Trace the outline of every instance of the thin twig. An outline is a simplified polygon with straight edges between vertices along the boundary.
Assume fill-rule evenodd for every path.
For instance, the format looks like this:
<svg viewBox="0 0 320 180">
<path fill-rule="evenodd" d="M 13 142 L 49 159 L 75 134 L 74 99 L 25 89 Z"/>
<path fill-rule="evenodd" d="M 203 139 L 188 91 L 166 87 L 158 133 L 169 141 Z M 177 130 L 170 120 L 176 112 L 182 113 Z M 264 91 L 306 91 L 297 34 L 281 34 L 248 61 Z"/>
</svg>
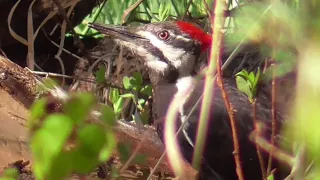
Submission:
<svg viewBox="0 0 320 180">
<path fill-rule="evenodd" d="M 185 16 L 186 16 L 191 5 L 193 1 L 194 0 L 189 0 L 188 4 L 187 5 L 186 10 L 181 19 L 182 20 L 184 20 Z"/>
<path fill-rule="evenodd" d="M 293 157 L 290 155 L 286 154 L 286 152 L 280 149 L 275 146 L 272 145 L 266 140 L 262 137 L 260 137 L 256 131 L 253 131 L 249 136 L 250 141 L 255 142 L 260 148 L 266 152 L 270 152 L 271 148 L 273 149 L 273 158 L 275 158 L 287 165 L 291 168 L 293 167 L 295 162 L 294 157 Z"/>
<path fill-rule="evenodd" d="M 124 24 L 127 18 L 131 13 L 133 11 L 145 0 L 140 0 L 138 1 L 131 6 L 127 9 L 124 11 L 122 18 L 122 24 Z"/>
<path fill-rule="evenodd" d="M 218 86 L 221 88 L 222 96 L 224 100 L 225 106 L 226 106 L 230 121 L 232 133 L 234 150 L 234 157 L 236 165 L 236 171 L 239 180 L 244 180 L 244 176 L 242 170 L 240 158 L 239 144 L 237 132 L 236 128 L 238 128 L 236 126 L 233 108 L 230 103 L 228 97 L 224 88 L 223 80 L 222 78 L 221 61 L 217 60 L 217 77 L 218 75 L 217 82 Z"/>
<path fill-rule="evenodd" d="M 66 22 L 69 29 L 73 34 L 74 36 L 75 45 L 81 50 L 85 49 L 84 48 L 84 46 L 79 37 L 76 33 L 75 33 L 73 24 L 72 23 L 68 17 L 64 9 L 58 0 L 53 0 L 53 1 L 57 7 L 59 12 Z"/>
<path fill-rule="evenodd" d="M 45 72 L 33 71 L 29 69 L 28 69 L 31 73 L 39 75 L 43 75 L 47 77 L 49 76 L 54 77 L 59 77 L 63 78 L 62 77 L 67 79 L 71 79 L 81 81 L 87 82 L 91 83 L 96 84 L 96 80 L 92 79 L 81 78 L 79 77 L 66 75 L 55 73 Z M 107 82 L 101 84 L 104 86 L 118 89 L 119 89 L 127 91 L 124 87 L 120 87 Z"/>
<path fill-rule="evenodd" d="M 5 52 L 0 48 L 0 51 L 1 55 L 8 59 L 8 58 Z M 1 48 L 1 44 L 0 46 Z"/>
<path fill-rule="evenodd" d="M 75 54 L 64 48 L 62 48 L 62 51 L 75 58 L 79 60 L 85 61 L 86 60 L 81 57 Z M 50 39 L 50 38 L 44 30 L 42 29 L 45 36 L 52 44 L 58 48 L 59 48 L 59 45 L 57 43 Z"/>
<path fill-rule="evenodd" d="M 275 104 L 276 92 L 275 75 L 275 65 L 273 64 L 271 65 L 272 71 L 272 103 L 272 107 L 271 111 L 272 115 L 272 127 L 271 142 L 272 148 L 275 142 L 276 126 L 277 128 L 276 121 L 276 109 Z M 272 158 L 273 150 L 271 147 L 269 154 L 268 165 L 267 170 L 267 174 L 269 175 L 272 165 Z"/>
<path fill-rule="evenodd" d="M 32 9 L 34 4 L 36 0 L 33 0 L 29 6 L 28 8 L 27 19 L 27 35 L 28 45 L 27 62 L 27 66 L 32 70 L 34 70 L 35 65 L 34 50 L 34 38 L 35 40 L 34 32 L 33 15 Z"/>
<path fill-rule="evenodd" d="M 212 13 L 206 1 L 207 0 L 203 0 L 204 5 L 207 11 L 208 16 L 210 20 L 211 23 L 212 21 Z"/>
<path fill-rule="evenodd" d="M 256 144 L 257 153 L 261 169 L 262 177 L 263 180 L 266 180 L 266 172 L 264 162 L 259 146 Z M 256 104 L 256 100 L 254 100 L 252 104 L 253 112 L 253 121 L 254 127 L 258 134 L 260 135 L 260 130 L 257 123 L 257 119 Z"/>
<path fill-rule="evenodd" d="M 121 168 L 119 171 L 119 175 L 120 174 L 125 170 L 127 169 L 130 164 L 134 159 L 141 148 L 143 144 L 147 139 L 152 132 L 152 129 L 148 129 L 147 132 L 146 130 L 142 136 L 142 139 L 141 140 L 137 146 L 134 151 L 126 162 Z"/>
</svg>

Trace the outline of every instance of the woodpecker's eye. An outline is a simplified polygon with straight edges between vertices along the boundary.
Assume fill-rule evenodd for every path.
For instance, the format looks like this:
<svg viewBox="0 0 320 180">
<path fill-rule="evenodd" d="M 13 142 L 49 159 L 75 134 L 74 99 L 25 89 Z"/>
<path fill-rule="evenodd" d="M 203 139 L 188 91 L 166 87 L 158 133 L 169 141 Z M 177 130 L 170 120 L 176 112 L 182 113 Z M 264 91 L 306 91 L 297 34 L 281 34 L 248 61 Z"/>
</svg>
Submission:
<svg viewBox="0 0 320 180">
<path fill-rule="evenodd" d="M 164 30 L 165 31 L 162 31 L 158 33 L 158 37 L 161 39 L 166 40 L 168 39 L 170 35 L 168 31 Z"/>
</svg>

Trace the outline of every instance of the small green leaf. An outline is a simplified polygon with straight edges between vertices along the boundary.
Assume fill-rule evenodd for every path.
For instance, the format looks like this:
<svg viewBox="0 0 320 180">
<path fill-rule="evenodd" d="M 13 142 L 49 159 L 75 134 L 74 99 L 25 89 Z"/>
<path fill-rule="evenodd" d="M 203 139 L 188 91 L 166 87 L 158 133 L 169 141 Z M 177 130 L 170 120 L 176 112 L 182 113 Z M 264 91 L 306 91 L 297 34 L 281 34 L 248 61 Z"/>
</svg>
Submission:
<svg viewBox="0 0 320 180">
<path fill-rule="evenodd" d="M 143 99 L 139 99 L 138 102 L 139 105 L 144 106 L 146 102 L 147 101 Z"/>
<path fill-rule="evenodd" d="M 126 93 L 126 94 L 121 95 L 121 97 L 126 98 L 134 98 L 134 94 L 130 93 Z"/>
<path fill-rule="evenodd" d="M 160 5 L 158 13 L 159 13 L 159 20 L 161 21 L 165 21 L 169 16 L 170 10 L 171 8 L 170 3 L 169 3 L 166 1 L 162 1 Z"/>
<path fill-rule="evenodd" d="M 77 172 L 82 174 L 91 172 L 99 163 L 102 163 L 99 161 L 101 154 L 101 152 L 106 149 L 105 148 L 107 138 L 103 127 L 96 124 L 89 124 L 79 130 L 77 139 L 78 149 L 73 153 L 74 167 L 76 171 Z M 106 157 L 108 156 L 103 156 Z"/>
<path fill-rule="evenodd" d="M 119 178 L 120 176 L 119 170 L 116 166 L 112 165 L 111 170 L 111 177 L 114 178 Z"/>
<path fill-rule="evenodd" d="M 249 77 L 248 75 L 247 79 L 250 83 L 250 84 L 252 87 L 255 81 L 255 76 L 254 72 L 250 72 Z"/>
<path fill-rule="evenodd" d="M 79 150 L 72 153 L 72 155 L 74 164 L 73 164 L 75 172 L 81 174 L 86 174 L 92 172 L 100 163 L 98 159 L 96 158 L 92 158 L 92 156 L 88 156 L 81 151 L 83 150 Z"/>
<path fill-rule="evenodd" d="M 131 83 L 131 81 L 129 77 L 125 76 L 123 78 L 123 84 L 125 89 L 130 90 L 133 86 Z"/>
<path fill-rule="evenodd" d="M 148 96 L 148 97 L 152 96 L 152 86 L 151 85 L 147 85 L 143 87 L 140 92 L 143 94 Z"/>
<path fill-rule="evenodd" d="M 111 126 L 115 125 L 116 121 L 116 115 L 114 111 L 111 107 L 104 105 L 106 106 L 102 106 L 101 110 L 101 114 L 100 119 L 106 123 L 106 124 L 111 125 L 113 125 Z"/>
<path fill-rule="evenodd" d="M 160 18 L 162 14 L 165 9 L 165 2 L 162 1 L 160 4 L 158 12 L 159 16 Z"/>
<path fill-rule="evenodd" d="M 0 177 L 0 180 L 14 180 L 19 179 L 19 173 L 17 169 L 15 168 L 8 168 L 4 170 L 2 174 L 2 177 Z"/>
<path fill-rule="evenodd" d="M 46 78 L 43 82 L 43 83 L 47 89 L 48 88 L 51 89 L 57 86 L 57 84 L 55 80 L 50 78 Z"/>
<path fill-rule="evenodd" d="M 41 98 L 41 99 L 36 100 L 31 107 L 30 112 L 31 115 L 30 116 L 28 120 L 28 124 L 27 126 L 31 129 L 35 128 L 35 127 L 39 122 L 41 117 L 43 117 L 46 113 L 46 108 L 47 100 L 45 98 Z"/>
<path fill-rule="evenodd" d="M 252 97 L 252 93 L 250 89 L 250 86 L 245 79 L 241 76 L 237 76 L 236 79 L 237 88 L 242 92 L 246 94 L 250 100 Z"/>
<path fill-rule="evenodd" d="M 146 155 L 142 154 L 136 154 L 136 155 L 133 161 L 134 163 L 142 165 L 146 163 L 146 159 L 147 159 Z"/>
<path fill-rule="evenodd" d="M 120 154 L 120 158 L 121 162 L 126 162 L 129 158 L 131 154 L 131 145 L 126 143 L 127 144 L 123 143 L 118 143 L 118 151 Z"/>
<path fill-rule="evenodd" d="M 253 87 L 256 87 L 259 81 L 261 73 L 260 68 L 258 68 L 255 79 L 254 84 L 253 82 Z"/>
<path fill-rule="evenodd" d="M 139 86 L 141 86 L 143 82 L 143 78 L 141 73 L 139 72 L 134 72 L 133 75 L 134 81 L 134 85 Z"/>
<path fill-rule="evenodd" d="M 143 124 L 148 124 L 149 122 L 150 116 L 149 112 L 144 110 L 144 112 L 143 110 L 140 114 L 140 118 Z"/>
<path fill-rule="evenodd" d="M 83 123 L 86 118 L 91 110 L 91 109 L 94 104 L 95 100 L 92 94 L 86 93 L 77 93 L 64 105 L 64 109 L 66 113 L 76 124 Z"/>
<path fill-rule="evenodd" d="M 98 155 L 103 147 L 106 141 L 106 138 L 104 130 L 101 126 L 94 124 L 89 124 L 79 130 L 78 135 L 78 140 L 79 148 L 84 155 L 91 157 L 98 157 Z"/>
<path fill-rule="evenodd" d="M 116 114 L 119 114 L 121 112 L 124 105 L 124 98 L 122 97 L 120 97 L 116 103 L 114 105 L 114 110 Z"/>
<path fill-rule="evenodd" d="M 106 134 L 106 142 L 99 155 L 99 160 L 102 162 L 104 162 L 108 160 L 111 156 L 116 146 L 116 138 L 112 132 L 113 131 L 107 131 Z"/>
<path fill-rule="evenodd" d="M 268 180 L 274 180 L 274 175 L 272 174 L 268 176 L 267 179 Z"/>
<path fill-rule="evenodd" d="M 100 66 L 98 70 L 98 71 L 95 72 L 96 80 L 97 83 L 100 84 L 105 82 L 105 77 L 106 67 L 104 66 Z"/>
<path fill-rule="evenodd" d="M 160 21 L 151 11 L 147 6 L 146 9 L 147 12 L 149 16 L 150 15 L 151 19 L 152 17 L 151 22 L 159 22 Z"/>
<path fill-rule="evenodd" d="M 247 71 L 245 70 L 243 70 L 239 72 L 235 75 L 238 76 L 242 76 L 246 78 L 248 78 L 249 75 Z"/>
<path fill-rule="evenodd" d="M 111 104 L 115 104 L 118 100 L 120 98 L 120 94 L 118 89 L 112 88 L 111 89 L 109 96 L 109 100 L 113 103 Z"/>
<path fill-rule="evenodd" d="M 68 175 L 72 173 L 73 163 L 72 154 L 71 156 L 70 152 L 61 152 L 57 157 L 53 159 L 51 168 L 46 176 L 46 179 L 50 180 L 65 179 Z"/>
<path fill-rule="evenodd" d="M 34 169 L 35 176 L 39 179 L 44 179 L 51 169 L 55 158 L 57 157 L 62 150 L 66 142 L 72 131 L 73 127 L 73 123 L 71 119 L 67 116 L 60 114 L 52 114 L 47 117 L 44 121 L 41 129 L 35 132 L 31 138 L 31 148 L 33 156 L 35 162 Z"/>
</svg>

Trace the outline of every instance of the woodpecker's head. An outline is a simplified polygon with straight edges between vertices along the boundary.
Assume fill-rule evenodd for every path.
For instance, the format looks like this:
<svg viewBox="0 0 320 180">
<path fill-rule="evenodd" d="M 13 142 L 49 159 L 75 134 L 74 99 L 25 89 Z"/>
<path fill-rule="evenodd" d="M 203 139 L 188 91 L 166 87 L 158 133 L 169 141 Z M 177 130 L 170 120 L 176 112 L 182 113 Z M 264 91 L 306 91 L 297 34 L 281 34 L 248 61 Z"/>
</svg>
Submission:
<svg viewBox="0 0 320 180">
<path fill-rule="evenodd" d="M 136 27 L 128 27 L 107 25 L 89 24 L 90 27 L 104 34 L 112 36 L 116 41 L 118 43 L 132 50 L 136 54 L 142 57 L 150 71 L 150 78 L 153 83 L 174 83 L 178 78 L 193 75 L 197 66 L 199 55 L 211 45 L 211 36 L 193 24 L 181 21 L 176 22 L 163 22 L 148 24 Z"/>
</svg>

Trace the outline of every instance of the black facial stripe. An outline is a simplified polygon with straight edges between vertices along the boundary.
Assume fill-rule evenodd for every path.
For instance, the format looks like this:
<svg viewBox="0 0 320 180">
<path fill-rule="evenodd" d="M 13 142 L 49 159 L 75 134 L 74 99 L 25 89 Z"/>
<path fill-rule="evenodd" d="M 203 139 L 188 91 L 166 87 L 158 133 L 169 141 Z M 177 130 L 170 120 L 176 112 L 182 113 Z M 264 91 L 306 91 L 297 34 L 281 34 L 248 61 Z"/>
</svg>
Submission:
<svg viewBox="0 0 320 180">
<path fill-rule="evenodd" d="M 158 57 L 158 60 L 165 62 L 169 64 L 170 63 L 167 59 L 163 54 L 161 50 L 154 46 L 148 43 L 149 44 L 147 44 L 143 47 L 149 51 L 147 52 L 150 52 L 154 57 Z"/>
<path fill-rule="evenodd" d="M 158 57 L 158 59 L 156 60 L 162 61 L 168 64 L 168 72 L 164 73 L 165 75 L 164 79 L 165 78 L 169 83 L 175 83 L 179 77 L 179 72 L 172 64 L 164 55 L 162 51 L 158 48 L 149 44 L 147 45 L 145 45 L 145 47 L 154 57 Z"/>
</svg>

